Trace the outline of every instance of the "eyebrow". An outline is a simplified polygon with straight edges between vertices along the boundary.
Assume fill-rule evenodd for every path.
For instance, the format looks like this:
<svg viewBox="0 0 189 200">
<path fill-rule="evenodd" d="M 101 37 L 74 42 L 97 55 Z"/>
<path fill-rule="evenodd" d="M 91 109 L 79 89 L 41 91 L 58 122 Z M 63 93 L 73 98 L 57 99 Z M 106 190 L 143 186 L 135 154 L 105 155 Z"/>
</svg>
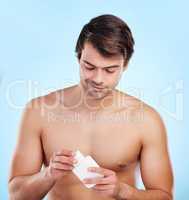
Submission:
<svg viewBox="0 0 189 200">
<path fill-rule="evenodd" d="M 102 67 L 105 68 L 116 68 L 120 66 L 118 65 L 109 65 L 111 66 Z M 93 64 L 85 60 L 83 60 L 84 62 L 94 67 L 98 67 Z"/>
</svg>

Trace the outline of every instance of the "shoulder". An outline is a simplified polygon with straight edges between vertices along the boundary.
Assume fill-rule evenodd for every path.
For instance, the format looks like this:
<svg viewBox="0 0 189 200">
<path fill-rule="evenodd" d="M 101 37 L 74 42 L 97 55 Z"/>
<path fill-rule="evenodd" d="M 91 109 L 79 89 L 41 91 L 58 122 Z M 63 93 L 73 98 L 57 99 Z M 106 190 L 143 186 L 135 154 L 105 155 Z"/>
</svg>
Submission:
<svg viewBox="0 0 189 200">
<path fill-rule="evenodd" d="M 155 108 L 152 107 L 141 100 L 137 98 L 123 93 L 122 96 L 123 101 L 122 109 L 127 115 L 127 123 L 129 123 L 136 128 L 143 140 L 155 140 L 159 138 L 160 139 L 166 139 L 166 130 L 165 125 L 162 118 Z"/>
<path fill-rule="evenodd" d="M 55 91 L 45 95 L 37 97 L 32 99 L 28 102 L 27 103 L 23 111 L 23 117 L 27 119 L 28 117 L 31 121 L 31 118 L 36 121 L 40 121 L 39 120 L 43 114 L 44 110 L 48 109 L 54 105 L 55 105 L 56 101 L 57 101 L 56 94 L 57 93 L 59 93 L 59 91 Z"/>
<path fill-rule="evenodd" d="M 139 124 L 144 126 L 149 125 L 146 127 L 150 127 L 155 125 L 157 126 L 161 126 L 163 125 L 163 121 L 160 115 L 156 110 L 156 109 L 149 105 L 143 101 L 133 96 L 129 95 L 125 93 L 121 93 L 119 102 L 121 102 L 121 109 L 126 112 L 130 113 L 133 117 L 136 116 L 140 116 L 139 121 L 138 119 Z"/>
<path fill-rule="evenodd" d="M 44 105 L 51 107 L 55 107 L 61 105 L 59 104 L 63 104 L 70 100 L 70 98 L 73 92 L 76 87 L 76 85 L 72 86 L 61 89 L 54 91 L 48 94 L 38 98 L 38 100 L 36 99 L 38 101 L 40 101 L 41 105 L 42 106 L 46 106 Z"/>
<path fill-rule="evenodd" d="M 40 117 L 41 119 L 45 119 L 45 115 L 46 116 L 51 112 L 56 112 L 60 110 L 61 108 L 61 112 L 63 110 L 64 106 L 67 102 L 69 102 L 74 86 L 70 86 L 72 87 L 69 87 L 61 89 L 54 91 L 42 96 L 40 96 L 31 100 L 27 103 L 25 107 L 24 112 L 28 116 L 35 116 L 39 121 Z"/>
<path fill-rule="evenodd" d="M 144 104 L 143 115 L 144 113 L 143 118 L 143 124 L 144 126 L 149 125 L 147 126 L 150 131 L 153 130 L 154 130 L 155 133 L 155 130 L 160 131 L 162 128 L 164 131 L 165 127 L 165 126 L 162 118 L 158 112 L 152 107 L 146 104 Z"/>
<path fill-rule="evenodd" d="M 167 139 L 167 137 L 166 128 L 163 120 L 159 113 L 152 107 L 146 104 L 145 103 L 143 110 L 143 118 L 141 124 L 141 132 L 143 139 L 143 143 L 146 144 L 158 144 L 162 145 L 166 143 Z"/>
<path fill-rule="evenodd" d="M 70 92 L 72 89 L 72 87 L 69 87 L 65 88 L 54 91 L 42 96 L 40 96 L 29 101 L 26 107 L 31 107 L 36 109 L 49 108 L 55 108 L 65 101 L 68 97 Z"/>
<path fill-rule="evenodd" d="M 122 92 L 119 92 L 118 98 L 117 103 L 118 101 L 118 106 L 116 107 L 120 108 L 117 110 L 120 111 L 126 115 L 127 123 L 133 124 L 135 127 L 138 123 L 140 124 L 143 119 L 143 115 L 146 104 L 142 101 L 139 99 L 135 97 Z"/>
</svg>

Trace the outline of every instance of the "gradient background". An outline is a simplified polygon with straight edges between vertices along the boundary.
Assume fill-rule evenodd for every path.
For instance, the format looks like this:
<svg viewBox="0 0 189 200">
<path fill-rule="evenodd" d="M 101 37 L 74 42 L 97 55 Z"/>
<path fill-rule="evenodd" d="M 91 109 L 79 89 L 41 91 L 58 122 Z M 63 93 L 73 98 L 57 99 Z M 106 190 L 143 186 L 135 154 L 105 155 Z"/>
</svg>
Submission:
<svg viewBox="0 0 189 200">
<path fill-rule="evenodd" d="M 189 138 L 187 121 L 189 118 L 187 101 L 189 96 L 187 92 L 188 88 L 188 71 L 189 63 L 188 59 L 189 35 L 189 27 L 187 21 L 189 17 L 188 11 L 189 3 L 186 1 L 162 0 L 156 1 L 98 0 L 86 1 L 82 0 L 78 1 L 70 0 L 66 3 L 66 1 L 22 0 L 15 1 L 11 0 L 0 1 L 0 123 L 1 127 L 0 136 L 0 199 L 4 200 L 8 199 L 7 185 L 7 181 L 11 157 L 16 143 L 18 126 L 23 107 L 30 99 L 47 93 L 56 89 L 71 85 L 79 81 L 79 70 L 74 51 L 76 41 L 80 31 L 84 24 L 88 22 L 91 18 L 101 14 L 109 13 L 117 15 L 126 21 L 132 30 L 136 42 L 135 51 L 128 69 L 122 78 L 118 88 L 135 96 L 141 98 L 146 102 L 157 109 L 163 118 L 167 127 L 170 153 L 175 177 L 175 200 L 185 200 L 189 199 L 189 186 L 188 182 L 189 172 Z M 140 180 L 137 187 L 142 187 Z"/>
</svg>

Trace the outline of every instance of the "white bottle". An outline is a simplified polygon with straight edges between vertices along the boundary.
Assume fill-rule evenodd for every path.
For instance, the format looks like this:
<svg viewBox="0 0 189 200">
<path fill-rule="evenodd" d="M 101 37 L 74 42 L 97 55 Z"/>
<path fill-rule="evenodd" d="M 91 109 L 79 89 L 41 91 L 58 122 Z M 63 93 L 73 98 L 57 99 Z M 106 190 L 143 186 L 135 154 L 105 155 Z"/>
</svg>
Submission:
<svg viewBox="0 0 189 200">
<path fill-rule="evenodd" d="M 78 149 L 76 152 L 75 158 L 78 162 L 75 164 L 74 165 L 74 169 L 72 170 L 75 175 L 79 178 L 82 183 L 83 181 L 83 179 L 88 178 L 103 177 L 103 175 L 98 173 L 88 171 L 88 168 L 91 167 L 99 167 L 99 166 L 95 160 L 90 156 L 89 155 L 85 157 Z M 96 184 L 85 184 L 84 182 L 84 185 L 88 188 L 90 188 L 94 186 Z"/>
</svg>

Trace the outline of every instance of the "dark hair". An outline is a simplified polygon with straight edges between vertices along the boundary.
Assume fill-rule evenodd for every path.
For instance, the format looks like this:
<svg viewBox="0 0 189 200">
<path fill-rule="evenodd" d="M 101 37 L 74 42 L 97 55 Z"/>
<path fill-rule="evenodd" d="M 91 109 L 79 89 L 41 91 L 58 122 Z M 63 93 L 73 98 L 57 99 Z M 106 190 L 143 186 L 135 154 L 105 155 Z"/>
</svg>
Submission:
<svg viewBox="0 0 189 200">
<path fill-rule="evenodd" d="M 89 42 L 93 45 L 93 47 L 97 49 L 100 54 L 106 57 L 109 57 L 117 55 L 123 55 L 125 61 L 124 64 L 126 65 L 130 59 L 134 51 L 134 40 L 130 29 L 126 23 L 121 19 L 116 16 L 112 15 L 101 15 L 90 20 L 82 29 L 76 44 L 75 52 L 76 52 L 78 59 L 80 59 L 82 51 L 84 47 L 84 43 L 88 41 Z"/>
</svg>

